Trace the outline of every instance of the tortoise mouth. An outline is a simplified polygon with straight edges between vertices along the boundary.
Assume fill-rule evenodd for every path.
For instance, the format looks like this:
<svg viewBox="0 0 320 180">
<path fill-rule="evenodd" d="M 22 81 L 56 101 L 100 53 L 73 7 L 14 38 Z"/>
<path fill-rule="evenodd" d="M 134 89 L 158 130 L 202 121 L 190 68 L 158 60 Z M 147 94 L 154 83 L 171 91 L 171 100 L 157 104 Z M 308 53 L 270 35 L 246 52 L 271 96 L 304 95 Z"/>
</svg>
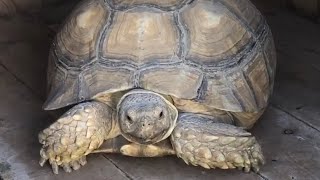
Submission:
<svg viewBox="0 0 320 180">
<path fill-rule="evenodd" d="M 122 134 L 124 138 L 126 138 L 128 141 L 140 144 L 148 145 L 149 144 L 154 144 L 161 141 L 166 134 L 167 132 L 167 130 L 164 130 L 160 132 L 151 137 L 147 138 L 139 137 L 133 134 L 124 133 Z"/>
</svg>

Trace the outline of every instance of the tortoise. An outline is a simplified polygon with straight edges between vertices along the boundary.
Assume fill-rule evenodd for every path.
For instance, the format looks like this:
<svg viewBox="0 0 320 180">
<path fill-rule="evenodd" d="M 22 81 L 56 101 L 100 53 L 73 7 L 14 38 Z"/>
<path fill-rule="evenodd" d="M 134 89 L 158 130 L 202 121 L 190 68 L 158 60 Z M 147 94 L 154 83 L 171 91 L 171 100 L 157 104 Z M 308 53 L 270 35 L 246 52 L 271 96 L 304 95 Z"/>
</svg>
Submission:
<svg viewBox="0 0 320 180">
<path fill-rule="evenodd" d="M 195 166 L 201 166 L 208 169 L 213 168 L 230 169 L 237 168 L 246 171 L 258 171 L 264 160 L 261 147 L 254 136 L 246 130 L 251 128 L 264 112 L 271 96 L 274 82 L 276 63 L 275 49 L 271 31 L 262 15 L 249 0 L 85 0 L 78 4 L 55 37 L 49 56 L 48 73 L 48 96 L 44 106 L 45 111 L 73 106 L 54 123 L 39 133 L 39 141 L 43 145 L 40 151 L 41 158 L 39 163 L 42 167 L 48 160 L 55 174 L 60 167 L 68 173 L 86 164 L 86 156 L 91 153 L 116 153 L 136 157 L 155 157 L 174 155 Z"/>
</svg>

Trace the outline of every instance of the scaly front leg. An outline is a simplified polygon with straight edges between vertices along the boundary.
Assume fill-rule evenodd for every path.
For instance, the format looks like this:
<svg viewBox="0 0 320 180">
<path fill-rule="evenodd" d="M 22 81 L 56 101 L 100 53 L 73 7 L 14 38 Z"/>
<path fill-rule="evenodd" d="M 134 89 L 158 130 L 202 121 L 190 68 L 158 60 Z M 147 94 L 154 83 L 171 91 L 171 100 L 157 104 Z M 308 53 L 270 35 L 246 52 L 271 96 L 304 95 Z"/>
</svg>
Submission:
<svg viewBox="0 0 320 180">
<path fill-rule="evenodd" d="M 177 156 L 183 159 L 188 164 L 190 163 L 195 166 L 199 165 L 208 169 L 212 168 L 231 169 L 236 168 L 243 169 L 248 173 L 250 170 L 259 171 L 259 165 L 264 163 L 264 161 L 260 146 L 252 135 L 248 132 L 239 127 L 224 123 L 220 123 L 213 118 L 213 119 L 194 114 L 182 114 L 179 118 L 178 123 L 171 137 L 172 144 L 176 152 Z"/>
<path fill-rule="evenodd" d="M 86 155 L 87 155 L 96 149 L 100 147 L 104 140 L 112 138 L 118 135 L 119 133 L 113 111 L 110 107 L 105 104 L 98 102 L 88 102 L 77 105 L 64 114 L 59 120 L 46 129 L 39 133 L 39 142 L 43 145 L 40 151 L 41 158 L 40 165 L 43 166 L 48 159 L 52 167 L 54 173 L 58 175 L 58 169 L 60 165 L 67 172 L 72 172 L 71 167 L 75 170 L 86 164 Z"/>
</svg>

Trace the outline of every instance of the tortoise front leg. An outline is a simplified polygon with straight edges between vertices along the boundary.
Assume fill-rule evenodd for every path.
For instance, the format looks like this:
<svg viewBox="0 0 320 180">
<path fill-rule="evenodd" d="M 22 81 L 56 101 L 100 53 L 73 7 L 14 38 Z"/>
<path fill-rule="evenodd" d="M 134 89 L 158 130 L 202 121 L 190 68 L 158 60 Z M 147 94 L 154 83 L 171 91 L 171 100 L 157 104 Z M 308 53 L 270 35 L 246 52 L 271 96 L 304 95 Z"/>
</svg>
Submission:
<svg viewBox="0 0 320 180">
<path fill-rule="evenodd" d="M 186 113 L 181 115 L 179 118 L 178 123 L 171 137 L 172 144 L 176 152 L 177 156 L 183 159 L 188 164 L 190 163 L 195 166 L 199 165 L 208 169 L 212 168 L 231 169 L 235 168 L 244 169 L 248 173 L 250 170 L 259 171 L 259 165 L 264 163 L 264 160 L 260 145 L 257 142 L 255 138 L 248 132 L 243 129 L 243 128 L 224 123 L 220 123 L 212 119 L 199 115 Z"/>
<path fill-rule="evenodd" d="M 61 166 L 67 172 L 71 172 L 71 167 L 75 170 L 79 169 L 81 166 L 86 164 L 86 160 L 85 156 L 92 152 L 96 149 L 100 147 L 104 140 L 112 138 L 118 135 L 119 133 L 116 123 L 116 121 L 113 116 L 113 110 L 105 104 L 98 102 L 88 102 L 77 105 L 64 114 L 61 118 L 44 130 L 39 133 L 39 142 L 43 145 L 40 151 L 41 158 L 40 165 L 43 166 L 48 159 L 52 167 L 54 173 L 58 175 L 58 167 Z"/>
</svg>

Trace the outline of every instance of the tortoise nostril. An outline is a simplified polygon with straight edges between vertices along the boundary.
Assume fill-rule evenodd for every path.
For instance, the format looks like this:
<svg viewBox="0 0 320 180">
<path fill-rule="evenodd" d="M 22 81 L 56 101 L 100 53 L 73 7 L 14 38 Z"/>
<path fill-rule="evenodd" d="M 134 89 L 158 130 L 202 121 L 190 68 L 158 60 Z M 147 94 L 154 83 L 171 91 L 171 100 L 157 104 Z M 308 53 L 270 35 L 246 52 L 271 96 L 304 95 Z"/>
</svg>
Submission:
<svg viewBox="0 0 320 180">
<path fill-rule="evenodd" d="M 133 119 L 128 115 L 126 117 L 129 123 L 133 123 Z"/>
<path fill-rule="evenodd" d="M 163 111 L 161 111 L 159 115 L 159 118 L 162 118 L 163 116 Z"/>
<path fill-rule="evenodd" d="M 152 124 L 150 123 L 147 124 L 145 123 L 142 124 L 143 128 L 145 126 L 150 126 Z"/>
</svg>

